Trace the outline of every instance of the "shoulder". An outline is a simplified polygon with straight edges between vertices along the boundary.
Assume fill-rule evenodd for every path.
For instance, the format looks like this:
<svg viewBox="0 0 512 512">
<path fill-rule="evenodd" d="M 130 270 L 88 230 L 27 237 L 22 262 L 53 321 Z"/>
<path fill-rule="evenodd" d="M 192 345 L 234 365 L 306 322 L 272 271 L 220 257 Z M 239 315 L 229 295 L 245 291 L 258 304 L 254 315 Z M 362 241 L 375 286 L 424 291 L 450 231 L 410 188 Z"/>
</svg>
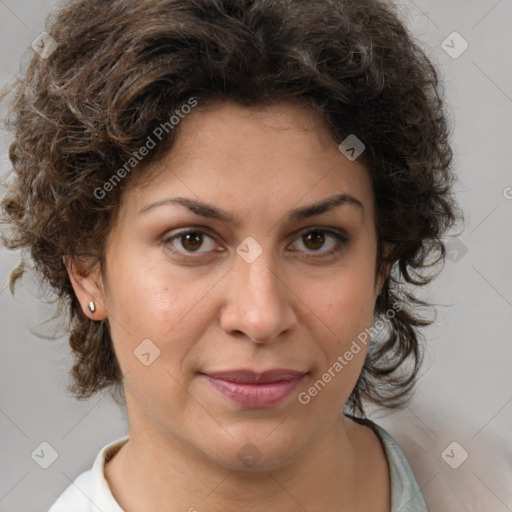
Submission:
<svg viewBox="0 0 512 512">
<path fill-rule="evenodd" d="M 79 475 L 66 489 L 59 497 L 51 507 L 48 512 L 96 512 L 98 509 L 104 512 L 124 512 L 112 496 L 104 471 L 106 462 L 128 441 L 129 437 L 127 436 L 110 443 L 102 448 L 98 454 L 91 469 Z"/>
<path fill-rule="evenodd" d="M 393 437 L 383 428 L 369 419 L 347 416 L 352 420 L 371 429 L 379 440 L 384 451 L 387 460 L 389 471 L 391 490 L 391 511 L 412 512 L 428 512 L 425 501 L 417 482 L 415 476 L 403 451 Z"/>
<path fill-rule="evenodd" d="M 91 493 L 91 470 L 88 470 L 77 477 L 65 490 L 51 507 L 48 512 L 68 512 L 72 510 L 75 512 L 88 512 L 92 508 L 88 497 Z"/>
</svg>

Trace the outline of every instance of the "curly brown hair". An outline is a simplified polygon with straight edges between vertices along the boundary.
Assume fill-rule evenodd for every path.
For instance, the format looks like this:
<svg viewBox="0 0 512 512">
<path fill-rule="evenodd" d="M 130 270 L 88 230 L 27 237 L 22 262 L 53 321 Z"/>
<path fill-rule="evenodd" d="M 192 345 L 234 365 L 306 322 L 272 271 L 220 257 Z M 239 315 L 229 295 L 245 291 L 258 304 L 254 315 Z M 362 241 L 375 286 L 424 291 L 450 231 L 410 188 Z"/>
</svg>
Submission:
<svg viewBox="0 0 512 512">
<path fill-rule="evenodd" d="M 165 133 L 162 142 L 120 183 L 105 198 L 95 194 L 147 139 L 150 132 L 193 96 L 201 103 L 229 99 L 244 105 L 267 105 L 282 101 L 303 103 L 321 113 L 336 143 L 353 133 L 367 146 L 362 156 L 371 174 L 375 198 L 378 245 L 376 270 L 389 263 L 393 267 L 376 302 L 375 317 L 387 320 L 386 339 L 374 340 L 346 408 L 364 415 L 363 399 L 388 407 L 400 406 L 410 397 L 423 356 L 422 327 L 432 323 L 419 313 L 427 303 L 417 297 L 410 285 L 423 286 L 437 274 L 431 265 L 442 264 L 445 256 L 444 236 L 460 216 L 453 192 L 452 154 L 442 88 L 434 66 L 404 25 L 394 5 L 377 0 L 151 0 L 75 0 L 57 10 L 46 29 L 59 45 L 46 59 L 34 54 L 16 90 L 8 122 L 13 135 L 9 156 L 13 167 L 8 191 L 2 202 L 2 221 L 11 227 L 3 242 L 9 249 L 28 249 L 37 274 L 55 291 L 62 306 L 69 308 L 70 344 L 76 356 L 70 388 L 80 399 L 123 380 L 113 349 L 107 322 L 94 322 L 85 316 L 71 286 L 62 256 L 89 257 L 104 269 L 104 248 L 124 188 L 171 149 L 179 128 Z M 384 314 L 391 309 L 397 312 L 391 319 Z M 14 270 L 12 282 L 22 273 Z"/>
</svg>

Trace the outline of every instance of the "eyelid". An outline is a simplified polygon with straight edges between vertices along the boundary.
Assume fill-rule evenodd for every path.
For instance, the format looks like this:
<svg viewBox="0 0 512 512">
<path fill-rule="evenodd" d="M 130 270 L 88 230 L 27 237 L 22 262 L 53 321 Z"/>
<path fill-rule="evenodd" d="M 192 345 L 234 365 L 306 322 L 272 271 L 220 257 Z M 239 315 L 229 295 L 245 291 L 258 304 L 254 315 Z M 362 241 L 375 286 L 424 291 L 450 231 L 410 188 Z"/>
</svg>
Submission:
<svg viewBox="0 0 512 512">
<path fill-rule="evenodd" d="M 287 247 L 301 237 L 311 232 L 321 232 L 334 238 L 338 246 L 330 251 L 297 251 L 306 253 L 306 257 L 318 259 L 325 258 L 336 254 L 344 247 L 339 247 L 345 245 L 351 240 L 344 229 L 324 226 L 309 226 L 299 230 L 290 235 L 291 240 L 287 245 Z M 171 241 L 187 234 L 196 232 L 206 236 L 215 241 L 215 237 L 208 228 L 203 226 L 199 227 L 189 226 L 171 234 L 165 234 L 162 240 L 165 245 L 170 244 Z M 176 254 L 179 254 L 182 259 L 191 260 L 197 259 L 212 252 L 222 252 L 225 250 L 219 251 L 197 252 L 186 252 L 173 248 L 169 250 Z"/>
<path fill-rule="evenodd" d="M 334 227 L 328 226 L 318 226 L 312 225 L 314 226 L 309 226 L 300 229 L 294 232 L 291 236 L 293 241 L 294 240 L 301 236 L 310 232 L 318 231 L 333 235 L 337 235 L 346 238 L 348 241 L 349 236 L 347 231 L 341 228 Z"/>
<path fill-rule="evenodd" d="M 162 242 L 165 244 L 170 244 L 170 242 L 183 236 L 190 233 L 199 233 L 206 236 L 215 241 L 215 236 L 211 233 L 209 229 L 205 227 L 197 227 L 192 226 L 180 229 L 174 233 L 174 230 L 170 232 L 165 234 L 162 238 Z M 189 253 L 174 249 L 173 252 L 184 254 L 193 255 L 193 252 Z M 196 253 L 199 254 L 207 254 L 205 253 Z"/>
<path fill-rule="evenodd" d="M 297 251 L 299 252 L 303 252 L 305 258 L 320 260 L 323 258 L 328 258 L 337 255 L 348 243 L 350 239 L 346 231 L 342 229 L 338 228 L 311 226 L 300 230 L 295 235 L 294 233 L 293 243 L 305 235 L 312 232 L 320 232 L 335 239 L 335 248 L 328 251 Z"/>
</svg>

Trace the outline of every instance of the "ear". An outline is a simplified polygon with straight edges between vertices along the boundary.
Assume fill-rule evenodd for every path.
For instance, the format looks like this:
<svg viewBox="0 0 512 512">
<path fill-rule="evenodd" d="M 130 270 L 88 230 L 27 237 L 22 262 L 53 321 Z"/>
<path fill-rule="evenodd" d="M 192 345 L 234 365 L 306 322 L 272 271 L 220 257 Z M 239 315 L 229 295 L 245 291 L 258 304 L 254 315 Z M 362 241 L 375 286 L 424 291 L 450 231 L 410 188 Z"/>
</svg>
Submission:
<svg viewBox="0 0 512 512">
<path fill-rule="evenodd" d="M 100 269 L 98 264 L 91 270 L 87 272 L 85 270 L 90 262 L 90 258 L 72 258 L 66 255 L 63 260 L 76 296 L 82 307 L 84 314 L 92 320 L 103 320 L 107 318 L 108 314 L 104 305 L 105 303 L 103 283 Z M 90 311 L 89 304 L 94 301 L 95 311 Z"/>
</svg>

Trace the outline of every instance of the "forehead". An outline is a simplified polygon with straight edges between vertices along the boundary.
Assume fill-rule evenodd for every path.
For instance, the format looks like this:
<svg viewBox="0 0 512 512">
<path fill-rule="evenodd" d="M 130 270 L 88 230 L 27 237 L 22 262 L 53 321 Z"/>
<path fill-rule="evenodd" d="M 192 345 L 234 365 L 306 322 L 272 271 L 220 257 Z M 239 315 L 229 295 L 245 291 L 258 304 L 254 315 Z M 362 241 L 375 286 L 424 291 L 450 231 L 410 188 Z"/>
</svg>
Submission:
<svg viewBox="0 0 512 512">
<path fill-rule="evenodd" d="M 204 106 L 200 106 L 183 120 L 180 126 L 177 143 L 180 147 L 174 153 L 175 161 L 187 153 L 187 158 L 202 157 L 198 147 L 208 147 L 211 158 L 215 157 L 224 160 L 252 163 L 276 161 L 276 165 L 284 160 L 293 162 L 299 159 L 309 161 L 321 161 L 324 153 L 328 153 L 336 144 L 318 112 L 309 107 L 288 102 L 277 103 L 267 106 L 245 106 L 229 101 Z"/>
<path fill-rule="evenodd" d="M 131 188 L 124 192 L 123 207 L 139 211 L 147 206 L 149 202 L 163 201 L 172 196 L 190 197 L 210 203 L 222 203 L 225 209 L 236 208 L 241 212 L 258 211 L 257 207 L 261 202 L 277 211 L 282 207 L 311 203 L 335 194 L 346 194 L 356 197 L 365 207 L 365 211 L 372 210 L 373 196 L 368 170 L 361 160 L 350 161 L 340 151 L 328 128 L 316 112 L 305 106 L 283 103 L 262 107 L 247 107 L 231 102 L 224 102 L 197 107 L 181 121 L 172 149 L 152 167 L 143 171 Z"/>
</svg>

